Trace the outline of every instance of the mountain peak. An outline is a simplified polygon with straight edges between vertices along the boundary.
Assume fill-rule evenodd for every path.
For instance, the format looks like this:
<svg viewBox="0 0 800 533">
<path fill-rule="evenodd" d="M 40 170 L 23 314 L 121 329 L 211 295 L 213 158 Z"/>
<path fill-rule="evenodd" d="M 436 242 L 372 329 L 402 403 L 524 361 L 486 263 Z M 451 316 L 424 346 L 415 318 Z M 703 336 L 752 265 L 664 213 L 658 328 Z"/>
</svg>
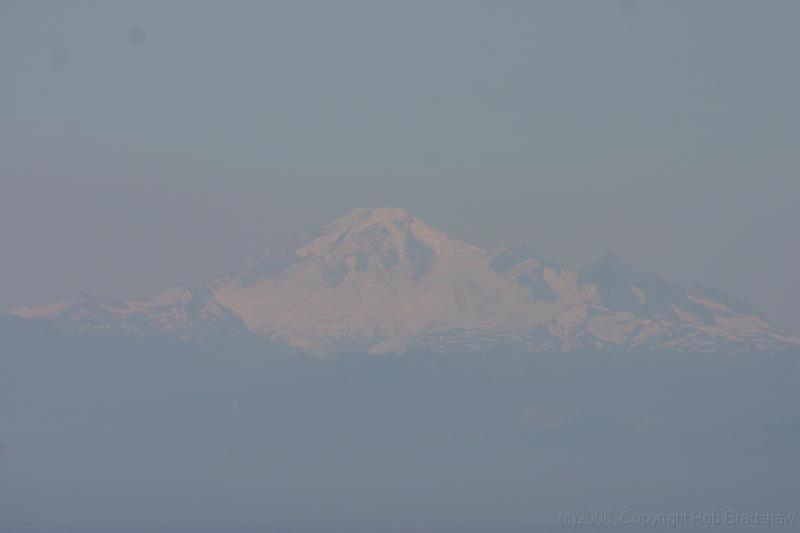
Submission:
<svg viewBox="0 0 800 533">
<path fill-rule="evenodd" d="M 306 282 L 315 276 L 334 288 L 354 276 L 363 282 L 372 276 L 379 276 L 374 282 L 383 282 L 385 277 L 407 276 L 417 281 L 425 274 L 436 259 L 450 255 L 481 257 L 486 253 L 471 245 L 454 239 L 426 224 L 403 209 L 395 207 L 356 208 L 335 221 L 260 258 L 244 265 L 240 270 L 217 282 L 215 286 L 220 286 L 230 281 L 249 287 L 263 281 L 287 275 L 291 269 L 301 269 Z"/>
<path fill-rule="evenodd" d="M 378 208 L 356 208 L 337 221 L 356 223 L 371 222 L 379 222 L 388 224 L 409 223 L 413 217 L 407 210 L 396 207 L 380 207 Z"/>
<path fill-rule="evenodd" d="M 380 248 L 390 248 L 402 257 L 413 253 L 412 248 L 425 255 L 443 254 L 461 250 L 483 253 L 480 249 L 466 243 L 452 239 L 442 232 L 433 228 L 403 209 L 395 207 L 383 207 L 379 208 L 357 208 L 318 231 L 306 242 L 297 248 L 297 255 L 304 258 L 310 254 L 326 256 L 336 253 L 334 249 L 357 248 L 370 255 Z"/>
</svg>

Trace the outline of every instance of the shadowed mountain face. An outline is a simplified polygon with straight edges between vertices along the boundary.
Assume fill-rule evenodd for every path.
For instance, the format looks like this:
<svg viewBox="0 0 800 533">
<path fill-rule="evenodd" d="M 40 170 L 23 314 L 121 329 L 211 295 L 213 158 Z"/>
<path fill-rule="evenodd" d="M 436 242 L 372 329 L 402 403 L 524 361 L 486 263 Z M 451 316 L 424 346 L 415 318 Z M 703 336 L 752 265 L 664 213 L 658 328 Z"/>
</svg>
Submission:
<svg viewBox="0 0 800 533">
<path fill-rule="evenodd" d="M 481 351 L 500 345 L 526 351 L 647 348 L 680 351 L 737 352 L 747 350 L 774 350 L 800 345 L 800 338 L 775 330 L 753 307 L 702 287 L 689 290 L 633 268 L 612 254 L 576 273 L 541 258 L 525 245 L 503 247 L 492 253 L 450 238 L 399 208 L 358 209 L 314 233 L 304 236 L 201 289 L 176 288 L 145 301 L 107 302 L 84 297 L 45 308 L 18 310 L 17 316 L 63 321 L 82 331 L 117 331 L 140 335 L 165 334 L 196 341 L 252 335 L 315 354 L 360 351 L 396 353 L 412 350 L 462 350 Z"/>
</svg>

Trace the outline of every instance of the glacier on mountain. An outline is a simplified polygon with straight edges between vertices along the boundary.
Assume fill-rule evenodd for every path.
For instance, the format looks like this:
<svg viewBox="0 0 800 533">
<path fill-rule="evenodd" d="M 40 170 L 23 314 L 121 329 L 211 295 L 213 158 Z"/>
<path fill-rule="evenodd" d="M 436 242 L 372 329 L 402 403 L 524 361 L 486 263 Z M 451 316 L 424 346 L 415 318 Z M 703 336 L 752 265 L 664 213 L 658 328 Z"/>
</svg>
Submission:
<svg viewBox="0 0 800 533">
<path fill-rule="evenodd" d="M 538 256 L 526 245 L 504 246 L 491 253 L 448 236 L 399 208 L 357 209 L 329 225 L 293 241 L 202 288 L 176 287 L 149 299 L 114 302 L 82 296 L 68 302 L 35 309 L 21 309 L 12 313 L 22 317 L 63 321 L 82 331 L 113 331 L 142 335 L 163 334 L 198 342 L 235 336 L 255 336 L 320 356 L 341 352 L 399 353 L 410 350 L 459 350 L 480 351 L 503 344 L 527 351 L 612 350 L 646 349 L 697 352 L 739 352 L 747 350 L 778 350 L 800 345 L 800 338 L 774 328 L 751 306 L 704 287 L 686 289 L 630 266 L 612 253 L 580 271 L 570 271 Z"/>
</svg>

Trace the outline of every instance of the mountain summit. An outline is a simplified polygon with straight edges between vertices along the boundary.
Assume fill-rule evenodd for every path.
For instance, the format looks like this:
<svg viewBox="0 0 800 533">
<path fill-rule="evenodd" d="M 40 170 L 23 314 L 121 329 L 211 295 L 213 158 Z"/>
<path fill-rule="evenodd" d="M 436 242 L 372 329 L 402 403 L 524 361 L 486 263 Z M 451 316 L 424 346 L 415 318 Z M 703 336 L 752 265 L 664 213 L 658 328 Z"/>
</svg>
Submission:
<svg viewBox="0 0 800 533">
<path fill-rule="evenodd" d="M 45 308 L 17 310 L 17 316 L 64 321 L 83 331 L 109 330 L 138 334 L 164 333 L 195 341 L 250 334 L 314 354 L 360 351 L 398 353 L 410 350 L 482 350 L 501 345 L 529 351 L 561 351 L 587 349 L 652 349 L 731 352 L 781 349 L 800 345 L 800 338 L 776 330 L 750 306 L 708 289 L 686 289 L 631 267 L 612 253 L 579 272 L 567 270 L 538 256 L 526 245 L 507 246 L 490 253 L 462 241 L 454 240 L 398 207 L 356 210 L 315 232 L 295 240 L 201 289 L 178 287 L 144 301 L 110 302 L 84 297 Z"/>
</svg>

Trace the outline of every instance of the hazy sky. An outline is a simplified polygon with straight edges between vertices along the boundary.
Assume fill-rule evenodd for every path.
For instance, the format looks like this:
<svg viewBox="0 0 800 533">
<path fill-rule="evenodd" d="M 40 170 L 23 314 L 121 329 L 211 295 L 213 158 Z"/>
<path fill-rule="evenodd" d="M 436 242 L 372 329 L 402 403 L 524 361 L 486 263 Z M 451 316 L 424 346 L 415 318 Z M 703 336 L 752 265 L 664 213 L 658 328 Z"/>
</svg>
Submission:
<svg viewBox="0 0 800 533">
<path fill-rule="evenodd" d="M 580 266 L 611 249 L 634 264 L 681 283 L 701 282 L 756 303 L 777 325 L 800 330 L 800 53 L 800 3 L 793 1 L 667 1 L 425 2 L 0 2 L 0 308 L 46 303 L 85 291 L 108 296 L 145 296 L 178 282 L 202 283 L 298 233 L 330 221 L 359 206 L 397 205 L 454 236 L 488 248 L 521 240 L 566 266 Z"/>
</svg>

